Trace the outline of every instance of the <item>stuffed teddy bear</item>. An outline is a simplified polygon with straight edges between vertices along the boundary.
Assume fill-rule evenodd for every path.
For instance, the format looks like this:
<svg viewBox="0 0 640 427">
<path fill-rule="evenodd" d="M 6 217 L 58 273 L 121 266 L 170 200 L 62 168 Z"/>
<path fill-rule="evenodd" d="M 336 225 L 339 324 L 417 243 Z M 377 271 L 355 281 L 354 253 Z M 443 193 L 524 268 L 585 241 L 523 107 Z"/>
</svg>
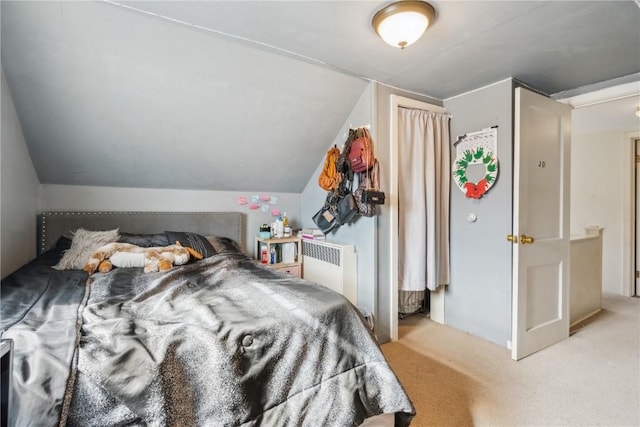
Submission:
<svg viewBox="0 0 640 427">
<path fill-rule="evenodd" d="M 92 254 L 89 260 L 82 269 L 91 275 L 97 270 L 102 273 L 110 272 L 113 266 L 120 267 L 144 267 L 144 273 L 169 270 L 175 265 L 183 265 L 187 263 L 192 255 L 195 259 L 202 259 L 203 257 L 200 253 L 188 247 L 183 247 L 178 240 L 175 245 L 171 245 L 164 247 L 142 247 L 131 244 L 118 242 L 110 243 L 99 248 Z"/>
</svg>

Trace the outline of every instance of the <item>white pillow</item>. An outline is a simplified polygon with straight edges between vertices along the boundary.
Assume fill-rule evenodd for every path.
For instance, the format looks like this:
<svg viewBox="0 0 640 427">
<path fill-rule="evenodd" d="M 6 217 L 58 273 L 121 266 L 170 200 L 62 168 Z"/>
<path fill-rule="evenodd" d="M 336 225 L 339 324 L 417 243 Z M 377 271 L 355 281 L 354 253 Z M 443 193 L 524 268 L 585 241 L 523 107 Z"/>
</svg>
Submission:
<svg viewBox="0 0 640 427">
<path fill-rule="evenodd" d="M 113 266 L 118 267 L 124 268 L 137 267 L 145 267 L 145 254 L 142 252 L 138 253 L 128 252 L 116 252 L 110 256 L 109 260 Z"/>
<path fill-rule="evenodd" d="M 73 237 L 70 249 L 66 250 L 60 261 L 53 268 L 60 270 L 68 270 L 72 269 L 81 270 L 88 261 L 92 254 L 99 248 L 109 243 L 116 242 L 119 238 L 118 229 L 106 231 L 91 231 L 80 228 L 73 233 Z"/>
</svg>

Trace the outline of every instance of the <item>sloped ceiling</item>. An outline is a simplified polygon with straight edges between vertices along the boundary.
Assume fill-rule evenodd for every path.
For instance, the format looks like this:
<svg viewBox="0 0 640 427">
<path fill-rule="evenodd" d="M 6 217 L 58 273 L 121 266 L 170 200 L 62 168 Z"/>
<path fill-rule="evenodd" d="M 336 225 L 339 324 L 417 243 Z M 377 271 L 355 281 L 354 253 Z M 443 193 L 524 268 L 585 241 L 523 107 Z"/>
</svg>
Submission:
<svg viewBox="0 0 640 427">
<path fill-rule="evenodd" d="M 384 2 L 350 1 L 258 2 L 241 1 L 146 2 L 1 2 L 2 64 L 38 176 L 42 183 L 245 191 L 301 192 L 369 81 L 375 81 L 441 100 L 512 76 L 547 94 L 556 94 L 599 83 L 627 78 L 640 72 L 640 8 L 632 1 L 471 2 L 432 1 L 438 16 L 421 41 L 402 51 L 388 46 L 374 34 L 369 21 Z"/>
</svg>

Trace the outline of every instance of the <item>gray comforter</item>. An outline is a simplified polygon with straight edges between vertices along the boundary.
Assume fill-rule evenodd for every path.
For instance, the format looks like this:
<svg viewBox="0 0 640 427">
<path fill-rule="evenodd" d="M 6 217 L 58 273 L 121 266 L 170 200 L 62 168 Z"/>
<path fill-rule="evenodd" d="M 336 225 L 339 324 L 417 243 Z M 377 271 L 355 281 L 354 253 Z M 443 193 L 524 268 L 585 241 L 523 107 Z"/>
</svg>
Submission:
<svg viewBox="0 0 640 427">
<path fill-rule="evenodd" d="M 396 412 L 396 425 L 408 425 L 415 410 L 357 310 L 345 298 L 321 286 L 262 267 L 240 253 L 232 251 L 165 272 L 145 274 L 141 269 L 118 269 L 88 278 L 84 272 L 51 270 L 61 255 L 59 248 L 43 255 L 2 282 L 2 338 L 14 339 L 14 397 L 12 415 L 15 425 L 52 426 L 58 424 L 89 426 L 135 425 L 224 426 L 357 426 L 368 416 Z"/>
</svg>

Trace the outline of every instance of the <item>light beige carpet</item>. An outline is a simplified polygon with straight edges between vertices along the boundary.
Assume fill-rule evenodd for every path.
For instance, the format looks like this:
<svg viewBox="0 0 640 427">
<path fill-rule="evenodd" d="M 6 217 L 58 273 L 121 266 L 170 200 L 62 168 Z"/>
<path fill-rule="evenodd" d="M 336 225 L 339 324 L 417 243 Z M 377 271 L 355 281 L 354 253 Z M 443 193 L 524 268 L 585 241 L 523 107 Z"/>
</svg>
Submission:
<svg viewBox="0 0 640 427">
<path fill-rule="evenodd" d="M 517 362 L 512 360 L 510 350 L 444 325 L 433 322 L 425 316 L 415 315 L 400 322 L 399 341 L 382 345 L 383 352 L 413 401 L 417 414 L 412 423 L 413 427 L 432 426 L 640 426 L 640 299 L 604 294 L 602 312 L 577 326 L 568 339 Z"/>
</svg>

